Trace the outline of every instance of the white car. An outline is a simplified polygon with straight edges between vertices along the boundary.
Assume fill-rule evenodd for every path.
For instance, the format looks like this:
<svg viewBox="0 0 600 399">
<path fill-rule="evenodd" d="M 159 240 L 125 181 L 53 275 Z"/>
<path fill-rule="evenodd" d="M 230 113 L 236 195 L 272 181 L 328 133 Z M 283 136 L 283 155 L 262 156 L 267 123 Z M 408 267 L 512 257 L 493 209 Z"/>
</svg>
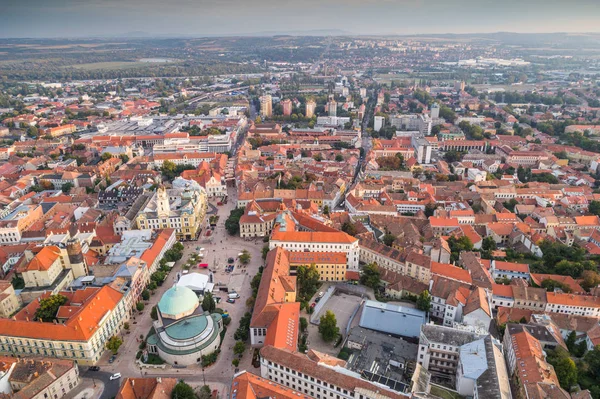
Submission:
<svg viewBox="0 0 600 399">
<path fill-rule="evenodd" d="M 110 378 L 111 382 L 112 380 L 116 380 L 120 378 L 121 378 L 121 373 L 116 373 L 110 376 Z"/>
</svg>

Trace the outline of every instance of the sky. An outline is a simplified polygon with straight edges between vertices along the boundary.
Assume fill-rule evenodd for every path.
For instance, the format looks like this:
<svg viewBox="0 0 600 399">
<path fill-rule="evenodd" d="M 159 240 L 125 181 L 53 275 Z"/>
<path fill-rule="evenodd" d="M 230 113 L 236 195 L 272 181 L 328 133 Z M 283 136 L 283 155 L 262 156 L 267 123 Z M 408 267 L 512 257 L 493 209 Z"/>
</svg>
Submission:
<svg viewBox="0 0 600 399">
<path fill-rule="evenodd" d="M 39 38 L 116 36 L 134 32 L 144 32 L 151 36 L 178 35 L 192 36 L 237 35 L 250 35 L 268 32 L 308 32 L 318 30 L 337 30 L 359 35 L 388 34 L 462 33 L 517 32 L 600 32 L 598 0 L 20 0 L 19 0 L 0 0 L 0 38 L 32 37 Z"/>
</svg>

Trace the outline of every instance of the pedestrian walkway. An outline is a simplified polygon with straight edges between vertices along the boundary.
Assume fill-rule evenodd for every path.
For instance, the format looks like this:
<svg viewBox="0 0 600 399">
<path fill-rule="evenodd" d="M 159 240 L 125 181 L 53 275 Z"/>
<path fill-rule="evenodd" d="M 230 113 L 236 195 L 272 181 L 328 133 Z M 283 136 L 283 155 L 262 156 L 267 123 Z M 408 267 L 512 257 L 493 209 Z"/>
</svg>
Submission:
<svg viewBox="0 0 600 399">
<path fill-rule="evenodd" d="M 95 386 L 93 382 L 86 379 L 83 379 L 81 383 L 73 390 L 63 397 L 66 399 L 95 399 L 100 398 L 104 389 L 104 384 L 100 381 L 96 380 Z"/>
</svg>

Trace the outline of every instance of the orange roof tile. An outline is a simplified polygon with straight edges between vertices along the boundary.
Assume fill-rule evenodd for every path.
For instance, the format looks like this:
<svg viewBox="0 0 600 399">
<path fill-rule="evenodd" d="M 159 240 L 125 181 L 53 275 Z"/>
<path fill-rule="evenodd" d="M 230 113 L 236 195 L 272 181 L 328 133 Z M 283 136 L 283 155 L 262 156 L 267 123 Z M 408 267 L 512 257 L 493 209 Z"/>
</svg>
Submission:
<svg viewBox="0 0 600 399">
<path fill-rule="evenodd" d="M 47 271 L 52 265 L 60 256 L 61 252 L 59 248 L 55 246 L 46 246 L 30 261 L 26 268 L 27 271 Z"/>
<path fill-rule="evenodd" d="M 471 284 L 472 283 L 472 279 L 469 271 L 452 265 L 450 264 L 440 263 L 432 261 L 431 264 L 431 270 L 432 274 L 440 275 L 445 277 L 451 279 L 464 282 Z"/>
<path fill-rule="evenodd" d="M 90 287 L 72 292 L 64 291 L 59 293 L 69 299 L 64 306 L 77 306 L 78 310 L 71 312 L 71 316 L 63 324 L 35 321 L 27 321 L 27 318 L 33 319 L 36 310 L 39 306 L 39 301 L 34 301 L 24 308 L 12 319 L 0 319 L 0 335 L 52 340 L 77 341 L 87 341 L 98 331 L 100 322 L 109 312 L 113 311 L 124 295 L 107 285 L 101 288 Z M 47 293 L 41 297 L 47 297 L 51 293 Z"/>
</svg>

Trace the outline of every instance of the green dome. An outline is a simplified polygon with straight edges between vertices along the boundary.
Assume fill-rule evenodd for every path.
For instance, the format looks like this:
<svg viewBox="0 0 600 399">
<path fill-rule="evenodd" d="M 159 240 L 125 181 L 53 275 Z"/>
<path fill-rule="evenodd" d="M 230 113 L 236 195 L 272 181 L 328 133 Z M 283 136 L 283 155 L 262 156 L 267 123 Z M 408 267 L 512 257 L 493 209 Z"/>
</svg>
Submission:
<svg viewBox="0 0 600 399">
<path fill-rule="evenodd" d="M 199 300 L 196 294 L 190 289 L 188 287 L 175 285 L 164 293 L 158 304 L 158 308 L 163 316 L 171 318 L 175 318 L 178 316 L 183 316 L 191 314 L 199 305 Z"/>
</svg>

